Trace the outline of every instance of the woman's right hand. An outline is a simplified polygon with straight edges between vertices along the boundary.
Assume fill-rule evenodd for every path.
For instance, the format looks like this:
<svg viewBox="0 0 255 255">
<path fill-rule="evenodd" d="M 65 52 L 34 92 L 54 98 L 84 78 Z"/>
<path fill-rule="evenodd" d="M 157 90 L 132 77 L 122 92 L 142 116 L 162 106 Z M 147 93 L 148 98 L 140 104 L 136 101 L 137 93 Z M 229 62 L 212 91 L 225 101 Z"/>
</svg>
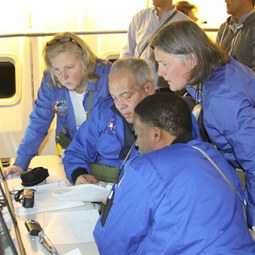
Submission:
<svg viewBox="0 0 255 255">
<path fill-rule="evenodd" d="M 13 165 L 5 169 L 5 175 L 6 177 L 12 173 L 16 173 L 15 174 L 16 177 L 20 176 L 23 172 L 25 172 L 23 168 L 15 165 Z"/>
</svg>

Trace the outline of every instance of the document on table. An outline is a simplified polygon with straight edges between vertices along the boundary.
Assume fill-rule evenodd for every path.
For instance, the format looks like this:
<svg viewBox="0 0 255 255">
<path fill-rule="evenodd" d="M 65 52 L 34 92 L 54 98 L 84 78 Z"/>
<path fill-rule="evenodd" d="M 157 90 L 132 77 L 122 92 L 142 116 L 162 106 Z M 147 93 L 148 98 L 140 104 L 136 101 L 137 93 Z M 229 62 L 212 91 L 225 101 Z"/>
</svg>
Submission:
<svg viewBox="0 0 255 255">
<path fill-rule="evenodd" d="M 60 200 L 71 201 L 79 201 L 98 202 L 102 202 L 106 200 L 111 188 L 111 184 L 109 187 L 102 187 L 98 185 L 92 184 L 82 184 L 82 185 L 63 187 L 58 189 L 53 192 L 52 195 L 55 198 Z"/>
<path fill-rule="evenodd" d="M 64 254 L 65 255 L 82 255 L 82 254 L 79 249 L 80 248 L 76 248 L 76 249 Z"/>
<path fill-rule="evenodd" d="M 60 201 L 56 199 L 51 195 L 55 190 L 60 188 L 61 187 L 67 187 L 66 183 L 64 182 L 58 182 L 60 183 L 56 183 L 41 185 L 26 188 L 35 188 L 34 197 L 34 207 L 32 208 L 24 208 L 21 203 L 15 202 L 14 203 L 15 212 L 17 216 L 46 212 L 74 207 L 84 205 L 84 203 L 79 201 Z"/>
<path fill-rule="evenodd" d="M 98 210 L 94 209 L 92 210 L 64 212 L 45 213 L 44 224 L 44 232 L 54 245 L 61 244 L 79 243 L 86 242 L 94 242 L 93 231 L 98 219 L 99 219 L 99 215 Z"/>
</svg>

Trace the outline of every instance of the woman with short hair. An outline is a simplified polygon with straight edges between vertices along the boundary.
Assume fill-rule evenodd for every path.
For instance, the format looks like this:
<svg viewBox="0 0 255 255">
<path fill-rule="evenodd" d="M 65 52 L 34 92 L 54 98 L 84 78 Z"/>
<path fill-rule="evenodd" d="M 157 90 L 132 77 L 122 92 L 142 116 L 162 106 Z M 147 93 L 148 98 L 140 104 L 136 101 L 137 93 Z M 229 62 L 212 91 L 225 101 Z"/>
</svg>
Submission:
<svg viewBox="0 0 255 255">
<path fill-rule="evenodd" d="M 170 24 L 159 31 L 152 41 L 151 45 L 154 50 L 155 58 L 159 65 L 158 72 L 159 76 L 163 76 L 168 83 L 171 90 L 176 91 L 186 88 L 196 101 L 203 109 L 203 121 L 207 132 L 211 140 L 221 151 L 227 160 L 235 167 L 245 170 L 246 188 L 246 206 L 248 221 L 248 225 L 255 226 L 255 76 L 251 69 L 233 59 L 219 46 L 211 42 L 203 30 L 195 23 L 191 21 L 179 21 Z"/>
</svg>

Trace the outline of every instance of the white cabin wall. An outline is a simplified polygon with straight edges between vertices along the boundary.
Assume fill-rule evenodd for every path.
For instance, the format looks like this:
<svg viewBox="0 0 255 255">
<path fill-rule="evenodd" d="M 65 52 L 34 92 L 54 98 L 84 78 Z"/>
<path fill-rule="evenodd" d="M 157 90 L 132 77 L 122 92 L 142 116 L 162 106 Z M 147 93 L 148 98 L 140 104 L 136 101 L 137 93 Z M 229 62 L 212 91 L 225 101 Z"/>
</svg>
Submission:
<svg viewBox="0 0 255 255">
<path fill-rule="evenodd" d="M 189 0 L 189 2 L 197 6 L 198 10 L 197 14 L 196 15 L 199 19 L 198 24 L 200 21 L 200 23 L 205 21 L 207 22 L 206 27 L 211 28 L 218 28 L 226 19 L 229 15 L 226 12 L 226 5 L 225 0 L 216 0 L 212 1 L 198 0 Z M 174 2 L 174 3 L 178 1 L 176 0 L 172 1 Z"/>
<path fill-rule="evenodd" d="M 197 14 L 196 12 L 196 16 L 198 19 L 197 24 L 201 25 L 201 28 L 207 29 L 208 28 L 213 28 L 218 29 L 221 24 L 226 20 L 229 15 L 226 12 L 226 4 L 224 0 L 215 0 L 211 1 L 205 0 L 187 0 L 191 3 L 197 6 L 198 10 Z M 208 37 L 209 36 L 212 41 L 216 41 L 217 32 L 207 32 Z M 173 3 L 175 3 L 179 0 L 174 0 Z M 201 24 L 205 22 L 207 23 L 205 24 Z"/>
<path fill-rule="evenodd" d="M 141 9 L 146 8 L 147 0 L 141 1 L 131 0 L 127 1 L 111 0 L 107 1 L 103 0 L 88 1 L 86 0 L 73 0 L 72 2 L 65 0 L 46 0 L 42 1 L 36 0 L 14 0 L 10 1 L 5 1 L 0 10 L 0 34 L 43 32 L 75 31 L 92 30 L 110 30 L 119 29 L 126 30 L 133 15 Z M 5 52 L 11 52 L 19 57 L 22 67 L 22 81 L 20 85 L 22 88 L 21 100 L 16 104 L 12 106 L 0 106 L 0 153 L 1 157 L 16 157 L 16 152 L 25 132 L 25 130 L 29 123 L 29 116 L 32 110 L 32 101 L 36 99 L 44 68 L 42 56 L 42 49 L 46 42 L 53 36 L 31 37 L 22 36 L 18 37 L 0 38 L 0 53 Z M 98 56 L 102 55 L 106 51 L 120 51 L 126 34 L 119 35 L 85 35 L 81 36 Z M 55 154 L 55 122 L 53 122 L 48 135 L 40 148 L 39 153 L 43 155 Z"/>
<path fill-rule="evenodd" d="M 0 57 L 3 55 L 10 55 L 14 54 L 18 58 L 21 65 L 21 79 L 19 82 L 18 86 L 21 86 L 21 100 L 14 105 L 8 106 L 0 106 L 0 152 L 1 157 L 15 157 L 18 146 L 25 132 L 25 128 L 28 124 L 29 120 L 29 115 L 32 110 L 32 98 L 30 62 L 29 38 L 9 37 L 11 38 L 0 38 Z M 28 10 L 21 4 L 15 8 L 13 1 L 5 1 L 4 6 L 2 5 L 0 9 L 0 34 L 22 31 L 26 30 L 29 25 L 28 18 Z"/>
<path fill-rule="evenodd" d="M 98 16 L 98 29 L 103 30 L 108 30 L 106 29 L 115 30 L 128 30 L 129 25 L 131 20 L 136 13 L 141 10 L 147 8 L 147 1 L 136 1 L 132 0 L 126 1 L 111 0 L 107 1 L 104 1 L 101 5 L 97 12 Z M 112 50 L 120 51 L 124 41 L 126 37 L 126 34 L 119 34 L 114 36 L 112 35 L 99 35 L 99 39 L 100 41 L 98 51 L 101 54 L 107 51 Z M 111 46 L 109 49 L 109 44 Z"/>
</svg>

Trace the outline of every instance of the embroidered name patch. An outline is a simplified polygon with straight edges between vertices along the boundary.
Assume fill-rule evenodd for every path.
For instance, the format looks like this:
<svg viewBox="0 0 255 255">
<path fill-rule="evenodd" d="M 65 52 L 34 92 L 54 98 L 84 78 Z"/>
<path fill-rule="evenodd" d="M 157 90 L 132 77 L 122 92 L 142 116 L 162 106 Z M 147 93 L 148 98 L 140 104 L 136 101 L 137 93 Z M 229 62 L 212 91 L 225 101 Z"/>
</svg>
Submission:
<svg viewBox="0 0 255 255">
<path fill-rule="evenodd" d="M 60 114 L 63 114 L 68 112 L 66 100 L 60 100 L 56 101 L 52 106 L 52 108 L 56 113 Z"/>
<path fill-rule="evenodd" d="M 107 133 L 111 132 L 115 134 L 116 134 L 116 126 L 115 119 L 113 118 L 111 118 L 110 122 L 109 122 L 105 131 L 105 133 Z"/>
</svg>

